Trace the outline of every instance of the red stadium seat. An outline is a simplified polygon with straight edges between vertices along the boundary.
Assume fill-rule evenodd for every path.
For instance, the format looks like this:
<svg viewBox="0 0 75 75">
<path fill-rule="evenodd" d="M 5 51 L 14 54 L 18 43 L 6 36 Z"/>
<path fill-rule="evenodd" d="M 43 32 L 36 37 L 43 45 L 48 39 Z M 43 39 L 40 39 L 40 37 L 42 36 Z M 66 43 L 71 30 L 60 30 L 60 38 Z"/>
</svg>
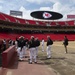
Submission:
<svg viewBox="0 0 75 75">
<path fill-rule="evenodd" d="M 16 17 L 13 17 L 9 15 L 2 13 L 2 14 L 7 20 L 8 21 L 14 23 L 16 23 L 17 22 L 15 18 Z"/>
<path fill-rule="evenodd" d="M 6 19 L 0 12 L 0 20 L 6 21 Z"/>
<path fill-rule="evenodd" d="M 65 26 L 65 21 L 59 21 L 58 23 L 57 21 L 58 25 L 63 26 Z"/>
<path fill-rule="evenodd" d="M 42 21 L 36 21 L 37 24 L 42 26 L 46 26 L 46 23 Z"/>
<path fill-rule="evenodd" d="M 33 20 L 25 20 L 28 21 L 30 25 L 36 25 L 36 22 Z"/>
<path fill-rule="evenodd" d="M 74 26 L 74 21 L 67 21 L 65 22 L 69 24 L 67 25 Z"/>
<path fill-rule="evenodd" d="M 15 19 L 19 22 L 18 23 L 22 24 L 26 24 L 25 19 L 17 18 Z"/>
<path fill-rule="evenodd" d="M 50 22 L 51 27 L 52 26 L 56 26 L 56 22 Z"/>
<path fill-rule="evenodd" d="M 48 34 L 49 36 L 53 39 L 51 40 L 55 40 L 59 41 L 64 39 L 64 36 L 66 36 L 70 39 L 68 40 L 75 40 L 75 34 L 52 34 L 54 33 L 50 34 L 52 33 L 49 34 L 45 33 L 47 34 L 40 34 L 42 33 L 34 34 L 21 34 L 23 33 L 19 34 L 17 34 L 11 33 L 13 34 L 8 33 L 10 34 L 6 33 L 0 33 L 0 39 L 8 39 L 6 40 L 10 39 L 15 40 L 17 38 L 15 37 L 24 36 L 26 38 L 30 39 L 31 36 L 38 37 L 40 41 L 41 40 L 43 39 L 41 38 L 44 38 L 46 42 Z"/>
</svg>

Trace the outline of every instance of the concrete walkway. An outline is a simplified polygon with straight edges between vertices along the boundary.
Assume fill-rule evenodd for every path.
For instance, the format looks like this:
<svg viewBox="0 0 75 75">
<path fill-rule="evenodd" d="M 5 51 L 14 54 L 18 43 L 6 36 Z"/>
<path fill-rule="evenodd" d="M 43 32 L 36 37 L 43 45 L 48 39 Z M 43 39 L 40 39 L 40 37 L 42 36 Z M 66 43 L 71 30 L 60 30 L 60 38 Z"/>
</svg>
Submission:
<svg viewBox="0 0 75 75">
<path fill-rule="evenodd" d="M 1 71 L 0 75 L 56 75 L 52 69 L 47 67 L 44 63 L 38 60 L 38 63 L 37 64 L 33 63 L 34 64 L 29 64 L 27 60 L 22 61 L 17 63 L 17 61 L 14 66 L 10 67 L 9 69 L 5 68 L 1 68 L 1 70 L 0 71 Z"/>
<path fill-rule="evenodd" d="M 56 74 L 53 69 L 52 69 L 48 67 L 40 60 L 37 61 L 37 64 L 34 63 L 30 64 L 28 62 L 28 58 L 24 58 L 24 60 L 22 61 L 16 61 L 14 65 L 7 69 L 8 68 L 0 68 L 0 75 L 56 75 Z"/>
</svg>

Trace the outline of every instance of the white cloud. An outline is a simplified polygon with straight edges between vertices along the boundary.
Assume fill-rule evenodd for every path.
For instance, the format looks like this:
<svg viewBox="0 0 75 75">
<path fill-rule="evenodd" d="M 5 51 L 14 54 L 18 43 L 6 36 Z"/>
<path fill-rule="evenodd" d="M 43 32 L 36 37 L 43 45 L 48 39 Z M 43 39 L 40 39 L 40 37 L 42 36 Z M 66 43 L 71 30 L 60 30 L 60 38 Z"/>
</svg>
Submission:
<svg viewBox="0 0 75 75">
<path fill-rule="evenodd" d="M 56 2 L 53 6 L 52 10 L 58 12 L 60 11 L 63 6 L 62 5 L 60 2 Z"/>
<path fill-rule="evenodd" d="M 27 19 L 33 19 L 31 18 L 30 13 L 31 13 L 31 11 L 34 11 L 34 10 L 48 10 L 48 11 L 51 10 L 52 11 L 58 12 L 61 13 L 62 15 L 64 15 L 63 19 L 66 20 L 66 16 L 67 16 L 67 14 L 75 14 L 75 11 L 74 11 L 75 7 L 74 8 L 72 4 L 70 4 L 71 3 L 71 0 L 66 0 L 66 1 L 64 1 L 64 3 L 62 3 L 63 2 L 63 0 L 27 0 L 28 2 L 31 2 L 31 3 L 38 3 L 38 4 L 46 3 L 46 2 L 53 2 L 53 4 L 52 7 L 41 7 L 39 9 L 37 9 L 36 8 L 34 10 L 27 10 L 23 7 L 20 8 L 20 10 L 22 10 L 24 14 L 23 18 L 27 18 Z M 74 0 L 72 0 L 73 3 L 75 3 L 75 1 Z M 67 2 L 67 1 L 69 1 Z M 67 4 L 66 3 L 67 3 Z M 63 5 L 64 4 L 64 5 Z"/>
<path fill-rule="evenodd" d="M 2 12 L 7 13 L 11 10 L 15 10 L 19 11 L 17 10 L 23 11 L 23 18 L 28 19 L 33 19 L 30 15 L 30 14 L 32 11 L 41 10 L 46 10 L 50 11 L 48 10 L 58 12 L 64 15 L 63 19 L 66 19 L 67 14 L 75 14 L 75 0 L 63 0 L 65 1 L 62 0 L 0 0 L 0 11 L 4 11 Z M 32 4 L 33 2 L 35 6 L 31 6 Z M 45 6 L 45 4 L 47 5 L 47 4 L 51 6 Z M 37 8 L 36 6 L 37 3 Z M 10 3 L 8 2 L 10 1 Z M 7 2 L 7 6 L 6 4 Z M 43 7 L 42 5 L 43 3 Z"/>
<path fill-rule="evenodd" d="M 55 11 L 60 13 L 64 16 L 63 19 L 60 20 L 66 20 L 67 19 L 67 15 L 70 14 L 75 14 L 74 8 L 75 9 L 74 7 L 70 8 L 70 5 L 64 5 L 64 8 L 63 6 L 60 2 L 56 2 L 52 7 L 53 8 L 47 7 L 41 7 L 38 9 L 34 9 L 37 10 L 48 10 L 49 11 L 50 10 Z M 28 10 L 26 9 L 22 6 L 20 9 L 20 11 L 23 11 L 23 18 L 28 19 L 33 19 L 30 15 L 31 12 L 35 10 Z"/>
<path fill-rule="evenodd" d="M 0 1 L 0 3 L 3 3 L 5 1 L 1 0 Z"/>
<path fill-rule="evenodd" d="M 48 10 L 48 11 L 52 9 L 49 7 L 40 7 L 39 10 Z"/>
<path fill-rule="evenodd" d="M 31 15 L 30 17 L 31 10 L 26 10 L 22 5 L 21 8 L 19 10 L 23 12 L 23 18 L 26 19 L 32 19 Z"/>
<path fill-rule="evenodd" d="M 52 2 L 54 3 L 59 0 L 25 0 L 31 3 L 41 4 L 42 3 L 47 3 Z"/>
<path fill-rule="evenodd" d="M 2 10 L 2 6 L 0 6 L 0 10 Z"/>
<path fill-rule="evenodd" d="M 50 7 L 40 7 L 39 9 L 29 10 L 25 9 L 22 5 L 19 10 L 23 12 L 23 18 L 26 19 L 33 19 L 30 15 L 30 14 L 32 11 L 45 10 L 50 10 Z"/>
</svg>

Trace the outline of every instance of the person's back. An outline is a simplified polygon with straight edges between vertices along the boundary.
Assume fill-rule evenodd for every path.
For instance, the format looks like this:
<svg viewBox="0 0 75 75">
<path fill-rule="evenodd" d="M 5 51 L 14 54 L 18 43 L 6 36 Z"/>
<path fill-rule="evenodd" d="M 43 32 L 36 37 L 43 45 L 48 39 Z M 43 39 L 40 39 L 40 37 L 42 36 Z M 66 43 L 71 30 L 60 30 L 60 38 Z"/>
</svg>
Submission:
<svg viewBox="0 0 75 75">
<path fill-rule="evenodd" d="M 64 39 L 63 44 L 65 48 L 66 54 L 67 52 L 68 40 L 67 36 L 64 36 Z"/>
<path fill-rule="evenodd" d="M 64 40 L 64 44 L 63 42 L 64 45 L 68 45 L 68 41 L 67 36 Z"/>
<path fill-rule="evenodd" d="M 41 42 L 43 46 L 44 43 L 44 39 L 43 38 Z"/>
<path fill-rule="evenodd" d="M 49 38 L 47 41 L 47 46 L 50 45 L 54 44 L 53 43 L 53 41 Z"/>
<path fill-rule="evenodd" d="M 35 47 L 35 40 L 33 39 L 32 38 L 29 42 L 29 48 L 31 48 Z"/>
<path fill-rule="evenodd" d="M 34 39 L 34 36 L 31 36 L 31 38 L 29 42 L 28 41 L 29 46 L 30 58 L 29 64 L 30 63 L 31 65 L 33 61 L 33 58 L 35 63 L 37 62 L 36 59 L 36 43 Z"/>
<path fill-rule="evenodd" d="M 50 37 L 51 36 L 47 36 L 47 45 L 46 43 L 47 47 L 46 49 L 47 53 L 47 57 L 48 59 L 51 58 L 51 46 L 53 43 L 53 42 Z"/>
<path fill-rule="evenodd" d="M 40 46 L 40 42 L 36 37 L 35 41 L 36 43 L 36 47 Z"/>
</svg>

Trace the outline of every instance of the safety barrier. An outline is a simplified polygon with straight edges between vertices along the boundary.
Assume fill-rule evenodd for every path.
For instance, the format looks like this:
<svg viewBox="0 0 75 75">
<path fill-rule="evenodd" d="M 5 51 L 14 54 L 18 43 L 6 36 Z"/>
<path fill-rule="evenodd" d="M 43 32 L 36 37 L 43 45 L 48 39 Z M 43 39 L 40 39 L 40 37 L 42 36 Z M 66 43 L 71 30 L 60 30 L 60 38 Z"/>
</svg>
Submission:
<svg viewBox="0 0 75 75">
<path fill-rule="evenodd" d="M 10 67 L 8 66 L 12 64 L 10 63 L 14 63 L 14 59 L 16 58 L 17 54 L 15 47 L 15 45 L 14 45 L 10 47 L 2 53 L 2 67 L 6 67 L 4 68 Z"/>
</svg>

